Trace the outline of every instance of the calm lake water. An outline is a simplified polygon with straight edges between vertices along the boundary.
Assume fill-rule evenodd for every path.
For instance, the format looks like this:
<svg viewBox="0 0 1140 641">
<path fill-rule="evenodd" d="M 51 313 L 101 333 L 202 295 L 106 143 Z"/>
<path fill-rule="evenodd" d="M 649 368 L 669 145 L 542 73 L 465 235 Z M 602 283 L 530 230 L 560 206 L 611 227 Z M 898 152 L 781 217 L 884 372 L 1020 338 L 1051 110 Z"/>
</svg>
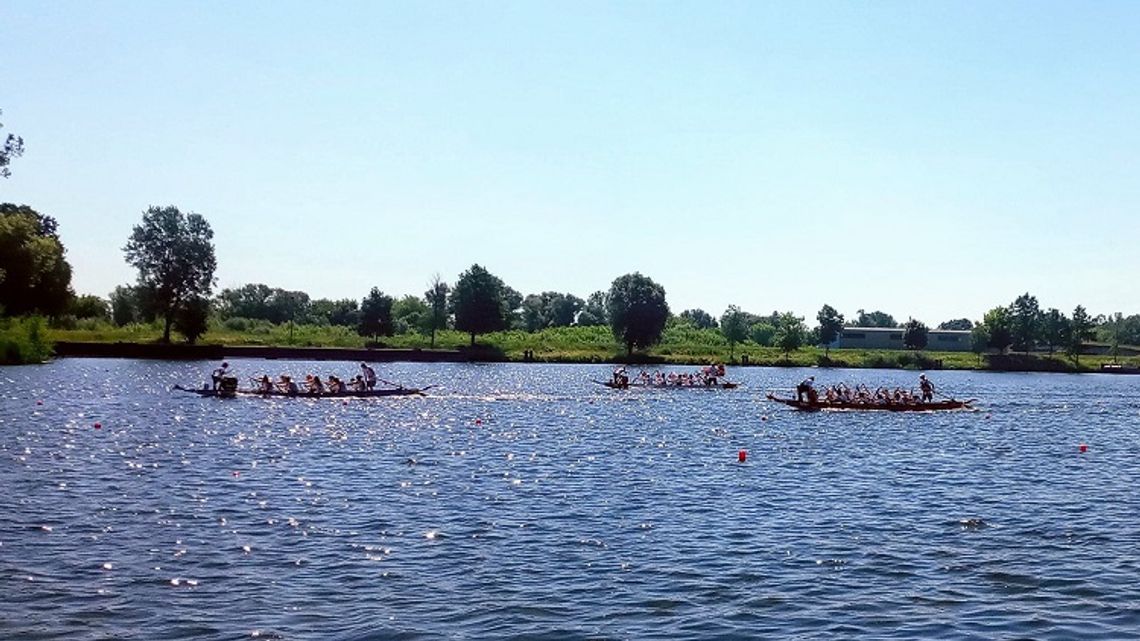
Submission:
<svg viewBox="0 0 1140 641">
<path fill-rule="evenodd" d="M 169 391 L 173 383 L 199 385 L 214 364 L 68 359 L 41 366 L 0 369 L 0 639 L 693 639 L 783 638 L 1140 639 L 1140 377 L 934 372 L 940 391 L 979 399 L 985 411 L 923 414 L 799 413 L 763 400 L 765 389 L 789 389 L 806 370 L 730 369 L 744 387 L 729 391 L 612 391 L 588 381 L 609 375 L 605 366 L 398 364 L 377 368 L 381 378 L 411 385 L 437 384 L 428 397 L 349 400 L 209 399 Z M 354 373 L 351 363 L 231 361 L 242 374 Z M 915 386 L 917 372 L 816 369 L 817 381 Z"/>
</svg>

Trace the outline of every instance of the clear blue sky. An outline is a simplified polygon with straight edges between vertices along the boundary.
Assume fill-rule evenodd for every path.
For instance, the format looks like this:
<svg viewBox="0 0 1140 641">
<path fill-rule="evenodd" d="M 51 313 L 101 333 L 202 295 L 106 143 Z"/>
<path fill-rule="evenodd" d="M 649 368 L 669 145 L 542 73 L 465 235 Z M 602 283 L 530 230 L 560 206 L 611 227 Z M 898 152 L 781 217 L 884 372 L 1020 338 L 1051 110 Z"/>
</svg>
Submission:
<svg viewBox="0 0 1140 641">
<path fill-rule="evenodd" d="M 673 311 L 699 306 L 718 316 L 731 303 L 757 313 L 788 309 L 812 319 L 825 302 L 851 317 L 860 307 L 936 323 L 954 317 L 977 317 L 1029 290 L 1047 307 L 1085 306 L 1093 313 L 1140 313 L 1140 37 L 1140 2 L 622 2 L 333 2 L 48 2 L 8 0 L 0 4 L 0 122 L 25 138 L 27 150 L 0 184 L 0 200 L 27 204 L 58 219 L 80 293 L 101 294 L 135 279 L 120 250 L 147 205 L 170 204 L 205 215 L 216 231 L 219 288 L 258 281 L 323 297 L 361 297 L 374 285 L 393 295 L 421 294 L 436 271 L 449 281 L 477 261 L 524 294 L 552 290 L 585 296 L 636 269 L 664 285 Z"/>
</svg>

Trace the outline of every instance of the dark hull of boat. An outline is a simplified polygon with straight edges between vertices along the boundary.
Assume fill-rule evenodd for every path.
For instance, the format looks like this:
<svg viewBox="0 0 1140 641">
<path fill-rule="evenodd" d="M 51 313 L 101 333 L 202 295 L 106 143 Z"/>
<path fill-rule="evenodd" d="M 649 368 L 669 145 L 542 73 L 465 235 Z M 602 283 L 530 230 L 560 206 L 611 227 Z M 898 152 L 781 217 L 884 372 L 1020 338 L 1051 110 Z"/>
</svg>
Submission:
<svg viewBox="0 0 1140 641">
<path fill-rule="evenodd" d="M 604 381 L 594 380 L 595 383 L 614 389 L 666 389 L 670 390 L 679 389 L 705 390 L 728 389 L 734 389 L 739 387 L 739 383 L 731 382 L 724 382 L 713 385 L 662 385 L 638 383 L 631 382 L 627 385 L 620 385 L 610 381 Z"/>
<path fill-rule="evenodd" d="M 203 397 L 230 398 L 240 397 L 285 398 L 363 398 L 418 395 L 423 395 L 428 388 L 391 388 L 357 391 L 314 393 L 305 392 L 291 393 L 278 391 L 264 392 L 252 389 L 240 389 L 228 392 L 220 390 L 187 388 L 175 385 L 175 390 L 196 394 Z"/>
<path fill-rule="evenodd" d="M 952 400 L 914 404 L 873 404 L 851 403 L 830 403 L 823 401 L 812 403 L 789 398 L 779 398 L 769 393 L 768 399 L 791 407 L 795 409 L 807 411 L 835 410 L 858 411 L 922 412 L 948 410 L 972 409 L 973 399 L 964 401 Z"/>
</svg>

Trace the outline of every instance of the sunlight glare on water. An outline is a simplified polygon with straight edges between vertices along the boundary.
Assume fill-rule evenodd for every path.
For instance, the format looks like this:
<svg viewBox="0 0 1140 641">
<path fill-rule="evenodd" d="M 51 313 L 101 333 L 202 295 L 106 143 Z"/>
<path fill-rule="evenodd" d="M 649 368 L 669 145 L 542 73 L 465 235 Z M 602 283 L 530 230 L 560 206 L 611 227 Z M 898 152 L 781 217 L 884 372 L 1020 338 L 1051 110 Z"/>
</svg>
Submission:
<svg viewBox="0 0 1140 641">
<path fill-rule="evenodd" d="M 1140 377 L 934 372 L 940 391 L 980 401 L 983 411 L 921 414 L 798 413 L 763 399 L 767 389 L 789 390 L 804 370 L 731 369 L 740 390 L 614 391 L 589 381 L 609 375 L 604 366 L 397 364 L 382 367 L 381 377 L 409 385 L 439 385 L 426 396 L 373 399 L 205 399 L 169 390 L 175 383 L 198 385 L 209 364 L 65 359 L 43 366 L 0 369 L 0 638 L 153 638 L 146 630 L 168 639 L 465 637 L 626 638 L 796 637 L 825 638 L 1134 638 L 1140 626 L 1136 492 Z M 235 361 L 241 374 L 353 373 L 351 363 Z M 818 381 L 914 386 L 917 373 L 868 370 L 812 370 Z"/>
</svg>

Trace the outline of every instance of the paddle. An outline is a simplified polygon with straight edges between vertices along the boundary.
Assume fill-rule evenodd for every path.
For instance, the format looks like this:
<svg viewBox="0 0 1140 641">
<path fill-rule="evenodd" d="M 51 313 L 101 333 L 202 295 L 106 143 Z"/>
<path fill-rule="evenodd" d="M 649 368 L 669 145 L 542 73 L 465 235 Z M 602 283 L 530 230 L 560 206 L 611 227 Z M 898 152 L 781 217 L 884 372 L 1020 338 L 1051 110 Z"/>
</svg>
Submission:
<svg viewBox="0 0 1140 641">
<path fill-rule="evenodd" d="M 377 377 L 377 381 L 381 382 L 390 386 L 395 387 L 402 389 L 404 388 L 404 386 L 400 384 L 394 383 Z"/>
</svg>

